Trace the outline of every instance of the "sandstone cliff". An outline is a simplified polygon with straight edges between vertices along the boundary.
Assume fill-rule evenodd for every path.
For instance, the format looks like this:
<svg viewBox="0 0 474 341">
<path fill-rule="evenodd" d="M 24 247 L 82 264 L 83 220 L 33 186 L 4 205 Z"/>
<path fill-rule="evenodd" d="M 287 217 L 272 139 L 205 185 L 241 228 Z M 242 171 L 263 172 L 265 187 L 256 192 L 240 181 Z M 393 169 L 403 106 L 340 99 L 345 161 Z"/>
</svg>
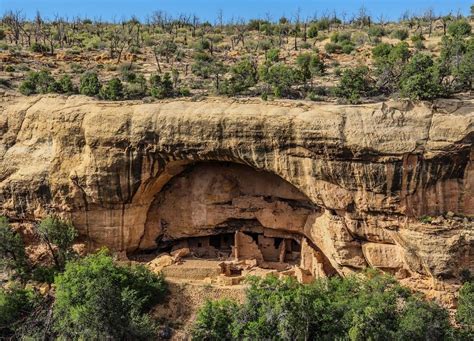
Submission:
<svg viewBox="0 0 474 341">
<path fill-rule="evenodd" d="M 96 245 L 106 245 L 118 251 L 152 247 L 163 234 L 169 239 L 206 233 L 233 219 L 251 219 L 266 228 L 298 233 L 307 237 L 324 255 L 334 269 L 342 273 L 370 265 L 395 272 L 419 273 L 449 278 L 465 268 L 474 270 L 474 234 L 472 218 L 474 214 L 474 101 L 437 101 L 432 104 L 413 104 L 409 102 L 391 102 L 357 106 L 341 106 L 305 103 L 243 103 L 221 100 L 200 102 L 176 101 L 149 104 L 100 102 L 80 96 L 13 97 L 0 105 L 0 213 L 20 221 L 33 221 L 50 212 L 58 212 L 71 218 L 81 233 Z M 189 169 L 206 162 L 246 165 L 231 171 Z M 438 216 L 449 213 L 447 219 L 436 217 L 432 223 L 420 222 L 422 216 Z"/>
</svg>

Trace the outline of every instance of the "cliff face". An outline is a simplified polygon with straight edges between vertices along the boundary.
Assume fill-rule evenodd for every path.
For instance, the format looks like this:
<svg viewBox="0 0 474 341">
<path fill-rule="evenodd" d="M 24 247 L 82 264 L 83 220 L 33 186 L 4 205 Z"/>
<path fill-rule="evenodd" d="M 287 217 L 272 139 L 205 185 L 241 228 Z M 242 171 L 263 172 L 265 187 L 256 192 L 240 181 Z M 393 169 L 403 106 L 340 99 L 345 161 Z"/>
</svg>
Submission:
<svg viewBox="0 0 474 341">
<path fill-rule="evenodd" d="M 439 101 L 429 105 L 404 102 L 391 102 L 359 106 L 345 106 L 281 103 L 271 104 L 216 101 L 198 102 L 177 101 L 149 104 L 99 102 L 79 96 L 66 97 L 44 96 L 9 100 L 0 106 L 0 213 L 22 221 L 34 221 L 49 212 L 57 212 L 71 218 L 78 229 L 96 245 L 106 245 L 117 250 L 131 250 L 154 247 L 160 238 L 175 239 L 187 236 L 202 235 L 233 221 L 251 220 L 266 228 L 305 235 L 324 256 L 335 270 L 342 273 L 369 266 L 390 270 L 450 277 L 466 267 L 474 271 L 474 234 L 472 217 L 474 213 L 474 164 L 474 101 Z M 433 223 L 421 223 L 420 216 L 437 216 L 448 213 L 450 219 L 435 218 Z M 228 164 L 231 170 L 219 169 Z"/>
</svg>

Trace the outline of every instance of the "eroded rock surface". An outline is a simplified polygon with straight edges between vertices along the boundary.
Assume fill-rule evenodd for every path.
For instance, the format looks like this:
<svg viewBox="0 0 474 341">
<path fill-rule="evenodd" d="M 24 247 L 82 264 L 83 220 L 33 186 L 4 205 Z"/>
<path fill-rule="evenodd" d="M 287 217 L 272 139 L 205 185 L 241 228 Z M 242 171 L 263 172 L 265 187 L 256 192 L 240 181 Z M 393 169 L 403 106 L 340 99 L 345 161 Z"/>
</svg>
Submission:
<svg viewBox="0 0 474 341">
<path fill-rule="evenodd" d="M 79 96 L 44 96 L 13 99 L 0 104 L 0 213 L 20 222 L 35 221 L 49 212 L 57 212 L 71 218 L 79 230 L 94 246 L 106 245 L 115 250 L 128 251 L 154 247 L 159 240 L 211 233 L 233 219 L 254 220 L 266 228 L 295 233 L 305 237 L 317 251 L 313 256 L 302 255 L 304 262 L 323 256 L 339 274 L 370 266 L 394 272 L 401 271 L 450 278 L 463 269 L 474 271 L 473 249 L 474 181 L 473 173 L 474 101 L 438 101 L 433 104 L 413 104 L 409 102 L 391 102 L 357 106 L 342 106 L 286 102 L 268 103 L 239 103 L 225 100 L 200 102 L 175 101 L 149 104 L 100 102 Z M 421 216 L 440 216 L 449 212 L 449 218 L 426 223 L 420 221 Z M 208 164 L 236 164 L 228 173 Z"/>
</svg>

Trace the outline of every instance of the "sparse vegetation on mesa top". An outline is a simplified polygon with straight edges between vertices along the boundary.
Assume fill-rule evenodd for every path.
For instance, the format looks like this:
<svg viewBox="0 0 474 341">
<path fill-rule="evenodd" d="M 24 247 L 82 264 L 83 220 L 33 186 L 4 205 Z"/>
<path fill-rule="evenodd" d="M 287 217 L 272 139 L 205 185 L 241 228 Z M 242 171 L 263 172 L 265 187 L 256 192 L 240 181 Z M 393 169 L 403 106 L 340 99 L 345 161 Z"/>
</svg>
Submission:
<svg viewBox="0 0 474 341">
<path fill-rule="evenodd" d="M 2 71 L 1 86 L 16 87 L 24 95 L 47 93 L 82 94 L 108 100 L 137 99 L 146 97 L 163 98 L 192 95 L 257 96 L 267 99 L 273 97 L 345 101 L 353 103 L 389 97 L 406 97 L 422 100 L 472 91 L 474 47 L 472 32 L 473 18 L 460 15 L 436 15 L 430 10 L 421 15 L 405 14 L 399 21 L 388 21 L 382 16 L 371 16 L 364 8 L 358 13 L 351 16 L 334 13 L 327 15 L 304 17 L 299 13 L 291 18 L 242 20 L 225 22 L 221 19 L 215 24 L 200 21 L 196 16 L 181 15 L 174 18 L 162 12 L 150 13 L 147 20 L 141 21 L 133 17 L 118 23 L 76 18 L 70 21 L 60 17 L 48 20 L 38 14 L 35 20 L 28 21 L 21 12 L 7 11 L 0 21 L 0 53 L 7 62 Z M 366 66 L 364 79 L 371 82 L 362 88 L 360 75 L 351 75 L 349 70 L 360 71 L 359 64 Z M 26 72 L 23 65 L 28 65 L 32 70 Z"/>
</svg>

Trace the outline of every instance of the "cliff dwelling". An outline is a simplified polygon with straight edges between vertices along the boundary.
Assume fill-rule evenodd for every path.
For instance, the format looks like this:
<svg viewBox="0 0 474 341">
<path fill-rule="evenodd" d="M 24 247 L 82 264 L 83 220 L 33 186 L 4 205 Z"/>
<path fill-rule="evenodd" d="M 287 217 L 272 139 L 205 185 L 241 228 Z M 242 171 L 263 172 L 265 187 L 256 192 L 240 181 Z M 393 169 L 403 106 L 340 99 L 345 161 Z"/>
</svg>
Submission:
<svg viewBox="0 0 474 341">
<path fill-rule="evenodd" d="M 208 263 L 220 266 L 222 274 L 231 275 L 241 275 L 243 270 L 248 270 L 255 267 L 279 271 L 298 271 L 302 277 L 324 276 L 333 272 L 329 263 L 324 256 L 305 236 L 305 225 L 320 214 L 320 209 L 312 204 L 298 189 L 274 174 L 256 170 L 241 164 L 219 162 L 195 163 L 168 182 L 154 198 L 147 215 L 144 234 L 140 242 L 139 251 L 148 250 L 160 254 L 180 254 L 179 259 L 217 261 L 221 263 Z M 166 269 L 167 275 L 173 275 L 172 270 Z"/>
</svg>

